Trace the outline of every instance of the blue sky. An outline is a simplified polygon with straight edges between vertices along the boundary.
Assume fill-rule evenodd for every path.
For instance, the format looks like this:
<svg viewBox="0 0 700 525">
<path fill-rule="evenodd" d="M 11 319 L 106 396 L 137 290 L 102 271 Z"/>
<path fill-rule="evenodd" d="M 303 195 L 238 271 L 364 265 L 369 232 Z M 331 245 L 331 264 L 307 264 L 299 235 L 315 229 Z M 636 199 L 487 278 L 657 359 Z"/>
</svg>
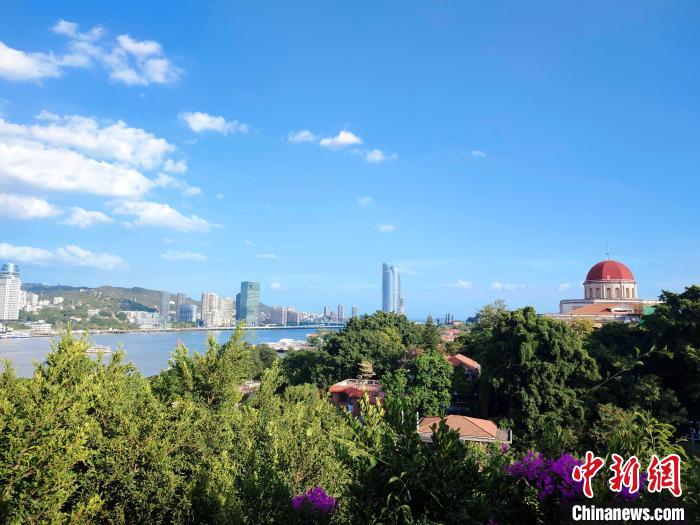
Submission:
<svg viewBox="0 0 700 525">
<path fill-rule="evenodd" d="M 317 311 L 341 303 L 368 312 L 380 307 L 381 262 L 400 267 L 408 316 L 470 316 L 479 306 L 502 296 L 511 307 L 532 304 L 542 311 L 556 311 L 560 297 L 581 297 L 585 272 L 611 248 L 612 257 L 630 265 L 646 298 L 700 281 L 698 182 L 700 119 L 700 6 L 695 2 L 538 2 L 178 2 L 10 2 L 0 20 L 0 259 L 20 263 L 24 280 L 79 285 L 109 284 L 185 291 L 194 297 L 206 290 L 234 296 L 241 280 L 260 280 L 263 302 Z"/>
</svg>

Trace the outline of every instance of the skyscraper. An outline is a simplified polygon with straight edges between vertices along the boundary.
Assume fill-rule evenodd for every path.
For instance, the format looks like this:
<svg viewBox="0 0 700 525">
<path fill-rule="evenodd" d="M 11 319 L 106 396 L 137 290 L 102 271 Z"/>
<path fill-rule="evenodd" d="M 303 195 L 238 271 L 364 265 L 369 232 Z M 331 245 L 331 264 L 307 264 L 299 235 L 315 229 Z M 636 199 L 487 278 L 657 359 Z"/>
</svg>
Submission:
<svg viewBox="0 0 700 525">
<path fill-rule="evenodd" d="M 383 263 L 382 278 L 382 311 L 387 313 L 393 311 L 393 302 L 392 288 L 393 282 L 393 274 L 390 267 L 385 263 Z"/>
<path fill-rule="evenodd" d="M 3 264 L 0 270 L 0 321 L 14 321 L 18 320 L 19 314 L 20 292 L 21 282 L 19 270 L 18 266 L 12 263 Z"/>
<path fill-rule="evenodd" d="M 176 315 L 177 317 L 177 312 L 180 306 L 184 304 L 186 304 L 186 296 L 184 293 L 180 292 L 176 295 L 175 307 Z"/>
<path fill-rule="evenodd" d="M 392 266 L 391 268 L 394 279 L 393 284 L 393 311 L 396 313 L 401 313 L 402 306 L 401 287 L 401 282 L 400 275 L 396 267 Z"/>
<path fill-rule="evenodd" d="M 339 304 L 337 308 L 337 315 L 339 320 L 343 320 L 345 317 L 344 309 L 344 305 L 343 304 Z"/>
<path fill-rule="evenodd" d="M 211 292 L 203 292 L 201 298 L 201 314 L 200 314 L 202 321 L 205 326 L 221 326 L 221 317 L 219 309 L 219 298 L 218 294 Z"/>
<path fill-rule="evenodd" d="M 382 281 L 382 311 L 387 312 L 404 313 L 404 301 L 401 292 L 401 282 L 399 270 L 394 266 L 390 266 L 383 262 Z"/>
<path fill-rule="evenodd" d="M 255 326 L 258 324 L 259 320 L 260 288 L 260 284 L 256 282 L 249 282 L 245 281 L 241 282 L 240 301 L 240 305 L 241 313 L 238 319 L 245 322 L 246 325 Z"/>
<path fill-rule="evenodd" d="M 182 303 L 177 307 L 176 314 L 176 318 L 177 322 L 183 322 L 192 323 L 196 322 L 197 306 L 192 304 Z"/>
<path fill-rule="evenodd" d="M 271 309 L 270 314 L 270 323 L 283 326 L 287 325 L 288 321 L 288 307 L 276 306 Z"/>
<path fill-rule="evenodd" d="M 227 297 L 219 299 L 219 306 L 218 308 L 221 314 L 221 318 L 223 326 L 231 326 L 234 322 L 235 306 L 234 299 Z"/>
<path fill-rule="evenodd" d="M 161 292 L 160 316 L 164 323 L 169 321 L 169 312 L 170 294 L 166 291 Z"/>
<path fill-rule="evenodd" d="M 353 305 L 351 309 L 351 317 L 353 318 L 358 317 L 358 307 L 354 305 Z"/>
</svg>

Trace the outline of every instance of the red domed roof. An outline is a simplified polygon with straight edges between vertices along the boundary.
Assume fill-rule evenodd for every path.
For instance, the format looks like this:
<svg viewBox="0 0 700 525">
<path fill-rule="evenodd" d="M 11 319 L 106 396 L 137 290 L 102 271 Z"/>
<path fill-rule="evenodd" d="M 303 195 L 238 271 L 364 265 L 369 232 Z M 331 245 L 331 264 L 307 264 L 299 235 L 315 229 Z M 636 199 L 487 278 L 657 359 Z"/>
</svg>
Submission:
<svg viewBox="0 0 700 525">
<path fill-rule="evenodd" d="M 624 264 L 620 262 L 612 260 L 606 260 L 597 263 L 590 269 L 586 277 L 586 281 L 607 280 L 628 280 L 633 281 L 634 277 L 630 269 Z"/>
</svg>

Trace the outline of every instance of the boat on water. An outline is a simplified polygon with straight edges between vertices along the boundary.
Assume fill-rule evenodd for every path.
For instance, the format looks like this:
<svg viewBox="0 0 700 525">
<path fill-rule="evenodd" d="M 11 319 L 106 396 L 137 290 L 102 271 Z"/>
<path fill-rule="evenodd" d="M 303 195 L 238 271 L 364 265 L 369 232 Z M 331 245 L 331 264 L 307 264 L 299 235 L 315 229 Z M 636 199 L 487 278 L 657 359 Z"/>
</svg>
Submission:
<svg viewBox="0 0 700 525">
<path fill-rule="evenodd" d="M 112 349 L 108 346 L 98 345 L 93 345 L 84 352 L 87 354 L 98 354 L 111 353 Z"/>
</svg>

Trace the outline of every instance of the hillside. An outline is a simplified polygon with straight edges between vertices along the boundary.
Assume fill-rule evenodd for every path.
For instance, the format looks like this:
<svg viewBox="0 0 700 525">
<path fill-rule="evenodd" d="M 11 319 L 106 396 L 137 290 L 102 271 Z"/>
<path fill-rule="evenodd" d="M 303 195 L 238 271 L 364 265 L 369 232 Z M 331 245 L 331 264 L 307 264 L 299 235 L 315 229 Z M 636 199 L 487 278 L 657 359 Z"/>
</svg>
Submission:
<svg viewBox="0 0 700 525">
<path fill-rule="evenodd" d="M 34 283 L 22 283 L 22 289 L 39 295 L 43 299 L 51 300 L 55 297 L 63 297 L 66 303 L 116 312 L 120 310 L 131 310 L 154 311 L 160 305 L 161 291 L 137 287 L 128 288 L 109 286 L 102 286 L 94 288 L 57 285 L 50 285 Z M 199 306 L 200 302 L 188 297 L 185 302 Z M 171 292 L 171 301 L 175 299 L 175 294 Z"/>
</svg>

